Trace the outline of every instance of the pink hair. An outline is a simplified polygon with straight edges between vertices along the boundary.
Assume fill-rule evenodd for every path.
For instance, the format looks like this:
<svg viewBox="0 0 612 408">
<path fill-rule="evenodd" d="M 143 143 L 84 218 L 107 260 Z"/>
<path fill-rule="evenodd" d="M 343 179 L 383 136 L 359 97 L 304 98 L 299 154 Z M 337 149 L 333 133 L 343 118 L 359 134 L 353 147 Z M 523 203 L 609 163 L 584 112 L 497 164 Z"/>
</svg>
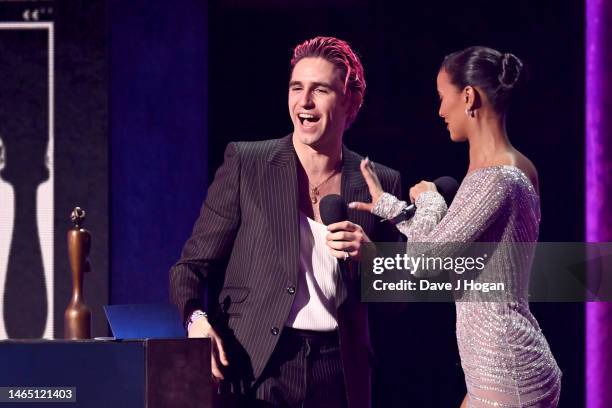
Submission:
<svg viewBox="0 0 612 408">
<path fill-rule="evenodd" d="M 362 104 L 365 92 L 366 84 L 363 67 L 359 58 L 353 51 L 348 43 L 334 37 L 324 37 L 320 36 L 308 40 L 298 45 L 294 49 L 291 64 L 292 70 L 301 59 L 311 57 L 320 57 L 332 63 L 340 72 L 344 79 L 344 87 L 343 91 L 345 95 L 350 94 L 350 97 L 353 99 L 346 125 L 346 129 L 353 123 Z"/>
</svg>

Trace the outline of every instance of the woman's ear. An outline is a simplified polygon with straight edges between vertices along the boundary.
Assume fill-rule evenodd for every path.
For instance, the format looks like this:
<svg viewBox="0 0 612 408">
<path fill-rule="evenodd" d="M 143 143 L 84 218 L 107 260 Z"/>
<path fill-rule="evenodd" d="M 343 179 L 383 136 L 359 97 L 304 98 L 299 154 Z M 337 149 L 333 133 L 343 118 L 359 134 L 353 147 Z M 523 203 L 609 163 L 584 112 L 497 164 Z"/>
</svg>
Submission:
<svg viewBox="0 0 612 408">
<path fill-rule="evenodd" d="M 463 101 L 465 104 L 465 110 L 472 111 L 481 108 L 481 99 L 480 94 L 477 89 L 471 86 L 466 86 L 463 91 Z"/>
<path fill-rule="evenodd" d="M 465 105 L 466 110 L 473 110 L 474 108 L 475 96 L 475 91 L 473 87 L 471 86 L 467 86 L 464 88 L 463 95 L 463 101 Z"/>
</svg>

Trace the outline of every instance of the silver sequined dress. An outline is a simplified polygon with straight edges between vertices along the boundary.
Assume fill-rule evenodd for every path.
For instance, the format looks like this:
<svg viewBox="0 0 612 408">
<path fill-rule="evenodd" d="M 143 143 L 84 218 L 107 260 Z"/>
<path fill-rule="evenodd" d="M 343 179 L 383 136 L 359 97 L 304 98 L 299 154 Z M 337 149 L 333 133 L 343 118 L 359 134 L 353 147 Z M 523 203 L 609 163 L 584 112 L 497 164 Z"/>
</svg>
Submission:
<svg viewBox="0 0 612 408">
<path fill-rule="evenodd" d="M 538 324 L 528 308 L 527 293 L 534 251 L 533 245 L 504 245 L 498 246 L 487 264 L 487 276 L 498 276 L 512 293 L 512 300 L 489 302 L 466 298 L 456 302 L 456 335 L 468 392 L 468 407 L 557 407 L 561 383 L 561 373 Z M 408 252 L 412 251 L 410 242 L 428 246 L 435 251 L 436 244 L 442 251 L 447 242 L 481 242 L 528 243 L 537 241 L 540 217 L 539 197 L 532 184 L 522 171 L 512 166 L 494 166 L 475 170 L 465 177 L 448 211 L 443 198 L 438 192 L 421 193 L 415 203 L 417 210 L 413 218 L 396 226 L 408 239 Z M 408 204 L 385 192 L 372 211 L 379 216 L 389 219 L 397 215 Z"/>
</svg>

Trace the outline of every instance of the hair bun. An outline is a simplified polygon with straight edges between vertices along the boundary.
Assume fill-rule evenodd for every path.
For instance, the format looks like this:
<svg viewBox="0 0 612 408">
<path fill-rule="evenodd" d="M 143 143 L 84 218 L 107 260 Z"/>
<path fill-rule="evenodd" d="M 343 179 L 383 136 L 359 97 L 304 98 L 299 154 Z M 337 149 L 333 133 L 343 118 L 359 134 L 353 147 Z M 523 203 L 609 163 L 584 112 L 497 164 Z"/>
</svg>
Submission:
<svg viewBox="0 0 612 408">
<path fill-rule="evenodd" d="M 513 54 L 509 53 L 505 53 L 502 55 L 501 66 L 501 72 L 498 77 L 500 84 L 503 89 L 509 90 L 515 87 L 519 82 L 523 68 L 523 64 L 521 60 Z"/>
</svg>

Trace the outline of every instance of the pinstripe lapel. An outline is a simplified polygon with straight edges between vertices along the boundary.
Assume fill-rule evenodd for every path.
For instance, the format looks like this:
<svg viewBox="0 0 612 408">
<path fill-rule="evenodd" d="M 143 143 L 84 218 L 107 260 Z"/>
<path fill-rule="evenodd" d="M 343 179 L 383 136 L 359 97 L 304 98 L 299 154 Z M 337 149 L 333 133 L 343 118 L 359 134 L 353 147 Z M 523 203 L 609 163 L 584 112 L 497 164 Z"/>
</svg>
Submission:
<svg viewBox="0 0 612 408">
<path fill-rule="evenodd" d="M 360 166 L 361 156 L 343 146 L 343 160 L 341 190 L 341 195 L 347 204 L 353 201 L 363 201 L 365 202 L 370 200 L 369 192 L 360 170 Z M 368 215 L 366 212 L 352 210 L 348 209 L 348 220 L 352 222 L 360 225 L 365 228 L 367 223 Z"/>
<path fill-rule="evenodd" d="M 280 266 L 284 269 L 289 283 L 297 283 L 299 252 L 298 195 L 296 157 L 292 142 L 292 135 L 279 139 L 276 149 L 270 154 L 264 176 L 261 181 L 262 202 L 278 252 Z M 341 195 L 347 203 L 353 201 L 366 201 L 370 200 L 368 189 L 359 168 L 361 157 L 343 146 L 343 160 L 341 190 Z M 348 210 L 348 217 L 349 221 L 356 223 L 368 230 L 368 214 L 362 211 Z"/>
<path fill-rule="evenodd" d="M 286 271 L 288 283 L 296 285 L 298 276 L 299 236 L 298 213 L 298 190 L 297 181 L 296 158 L 291 135 L 279 140 L 277 146 L 269 157 L 264 176 L 260 182 L 262 194 L 262 202 L 272 233 L 271 239 L 275 242 L 278 253 L 279 265 Z"/>
</svg>

